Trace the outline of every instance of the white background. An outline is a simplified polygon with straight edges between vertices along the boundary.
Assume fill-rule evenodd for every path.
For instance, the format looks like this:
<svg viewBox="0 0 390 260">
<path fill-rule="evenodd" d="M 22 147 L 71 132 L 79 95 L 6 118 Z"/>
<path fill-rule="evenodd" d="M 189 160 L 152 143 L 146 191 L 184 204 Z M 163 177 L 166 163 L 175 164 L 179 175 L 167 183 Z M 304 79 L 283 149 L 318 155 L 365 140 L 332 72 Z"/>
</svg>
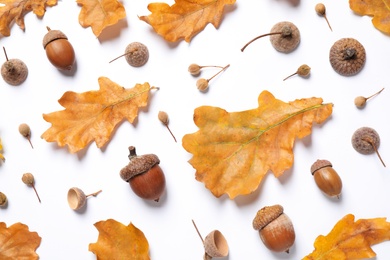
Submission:
<svg viewBox="0 0 390 260">
<path fill-rule="evenodd" d="M 370 17 L 361 17 L 352 12 L 347 1 L 324 1 L 333 32 L 329 30 L 324 18 L 314 12 L 315 1 L 302 1 L 296 8 L 282 0 L 265 0 L 261 1 L 239 1 L 232 7 L 227 7 L 219 29 L 209 25 L 189 42 L 168 43 L 137 16 L 150 14 L 146 6 L 152 1 L 124 1 L 127 17 L 115 25 L 104 30 L 97 39 L 90 28 L 82 28 L 78 22 L 79 6 L 73 1 L 59 1 L 58 5 L 47 9 L 43 18 L 39 19 L 31 12 L 25 16 L 26 31 L 22 31 L 16 25 L 12 26 L 10 37 L 0 38 L 1 45 L 5 47 L 9 58 L 21 58 L 29 67 L 29 75 L 24 84 L 16 87 L 0 82 L 0 136 L 3 141 L 5 162 L 0 165 L 0 190 L 9 197 L 8 208 L 0 208 L 0 220 L 9 226 L 20 221 L 43 238 L 37 252 L 41 259 L 97 259 L 87 246 L 97 241 L 98 233 L 93 223 L 112 218 L 126 225 L 131 222 L 145 233 L 150 245 L 151 259 L 201 259 L 203 254 L 202 244 L 191 222 L 194 219 L 203 237 L 216 228 L 224 234 L 230 246 L 228 260 L 257 259 L 300 259 L 312 252 L 314 239 L 321 234 L 327 234 L 338 220 L 350 213 L 359 218 L 390 217 L 390 171 L 383 167 L 376 155 L 361 155 L 351 147 L 351 136 L 358 127 L 367 126 L 375 128 L 381 137 L 380 152 L 385 162 L 390 165 L 390 125 L 388 121 L 390 89 L 386 89 L 362 110 L 355 107 L 353 101 L 357 95 L 367 96 L 387 86 L 389 79 L 390 38 L 373 27 Z M 204 105 L 218 106 L 232 112 L 256 108 L 258 94 L 267 89 L 277 98 L 286 102 L 316 96 L 334 104 L 332 117 L 321 125 L 314 125 L 311 136 L 296 141 L 294 149 L 295 160 L 293 166 L 278 180 L 269 172 L 259 189 L 252 194 L 231 200 L 226 195 L 216 199 L 200 182 L 195 180 L 195 170 L 187 161 L 192 157 L 181 145 L 182 136 L 198 131 L 192 119 L 194 108 Z M 140 111 L 136 123 L 122 122 L 117 128 L 108 144 L 99 150 L 94 143 L 77 154 L 70 154 L 65 146 L 61 148 L 39 137 L 51 125 L 43 120 L 42 114 L 64 109 L 57 102 L 64 92 L 71 90 L 79 93 L 99 88 L 97 78 L 103 75 L 129 89 L 137 83 L 148 82 L 161 90 L 151 92 L 150 105 Z M 138 154 L 153 153 L 159 156 L 167 181 L 166 191 L 159 203 L 145 201 L 137 197 L 119 175 L 120 169 L 127 165 L 128 145 L 135 145 Z M 256 231 L 252 229 L 252 219 L 261 207 L 280 203 L 293 222 L 296 233 L 296 241 L 289 254 L 275 254 L 265 248 Z M 357 75 L 350 77 L 341 76 L 332 69 L 328 60 L 329 49 L 335 41 L 345 37 L 354 37 L 366 47 L 367 59 L 364 69 Z M 42 40 L 47 26 L 64 31 L 75 49 L 78 69 L 71 75 L 59 71 L 49 63 L 42 46 Z M 287 54 L 277 52 L 266 38 L 254 42 L 243 53 L 239 50 L 247 41 L 260 34 L 267 33 L 274 24 L 285 20 L 293 22 L 301 32 L 301 43 L 294 52 Z M 309 166 L 318 159 L 330 160 L 344 183 L 341 200 L 332 200 L 323 195 L 315 184 Z M 212 80 L 208 93 L 199 92 L 195 86 L 196 79 L 187 72 L 188 65 L 194 62 L 203 65 L 231 65 L 226 71 Z M 109 64 L 110 60 L 123 53 L 126 45 L 134 41 L 140 41 L 148 46 L 151 55 L 148 63 L 140 68 L 129 67 L 124 58 Z M 71 211 L 66 200 L 67 190 L 75 185 L 88 193 L 103 190 L 98 196 L 89 198 L 85 209 L 81 212 Z M 26 172 L 34 173 L 36 186 L 42 201 L 40 205 L 33 190 L 21 182 L 21 175 Z M 297 76 L 281 81 L 305 62 L 313 69 L 308 80 Z M 174 142 L 167 129 L 156 118 L 160 110 L 166 111 L 170 118 L 170 127 L 179 142 Z M 390 258 L 389 241 L 373 246 L 379 260 Z M 27 123 L 31 127 L 33 148 L 18 132 L 19 123 Z M 202 71 L 202 77 L 208 78 L 216 71 L 211 69 Z"/>
</svg>

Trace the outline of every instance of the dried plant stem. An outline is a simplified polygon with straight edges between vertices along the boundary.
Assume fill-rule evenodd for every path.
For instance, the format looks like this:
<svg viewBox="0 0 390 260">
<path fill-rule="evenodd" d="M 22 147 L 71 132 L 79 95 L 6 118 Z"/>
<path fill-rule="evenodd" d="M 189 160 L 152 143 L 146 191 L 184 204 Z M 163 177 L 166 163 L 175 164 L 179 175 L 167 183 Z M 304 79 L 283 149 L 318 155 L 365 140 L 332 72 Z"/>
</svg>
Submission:
<svg viewBox="0 0 390 260">
<path fill-rule="evenodd" d="M 370 139 L 372 138 L 363 138 L 362 140 L 366 141 L 367 142 L 371 144 L 374 149 L 376 153 L 384 167 L 386 167 L 386 166 L 381 156 L 380 155 L 378 150 L 376 146 L 372 140 Z"/>
<path fill-rule="evenodd" d="M 99 191 L 86 195 L 86 197 L 92 196 L 96 197 L 98 194 L 102 192 L 102 190 L 99 190 Z"/>
<path fill-rule="evenodd" d="M 250 44 L 260 38 L 267 36 L 279 34 L 282 34 L 282 32 L 273 32 L 265 34 L 264 34 L 256 37 L 250 41 L 241 48 L 241 52 L 243 52 L 249 44 Z"/>
<path fill-rule="evenodd" d="M 177 142 L 176 138 L 175 137 L 169 127 L 168 124 L 163 124 L 165 125 L 172 136 L 175 142 Z"/>
<path fill-rule="evenodd" d="M 383 87 L 381 90 L 374 94 L 370 96 L 365 98 L 367 100 L 381 93 L 384 89 Z"/>
<path fill-rule="evenodd" d="M 33 145 L 31 141 L 30 137 L 27 137 L 27 139 L 29 142 L 32 148 L 33 149 L 34 149 Z"/>
<path fill-rule="evenodd" d="M 5 48 L 4 46 L 3 49 L 6 59 L 6 61 L 9 61 Z"/>
<path fill-rule="evenodd" d="M 324 13 L 324 17 L 331 31 L 333 31 L 331 26 L 328 20 L 326 15 Z"/>
<path fill-rule="evenodd" d="M 229 64 L 224 67 L 218 72 L 206 81 L 210 82 L 209 81 L 211 80 L 223 71 L 227 69 L 227 68 L 231 65 Z"/>
<path fill-rule="evenodd" d="M 296 72 L 292 74 L 283 79 L 283 81 L 284 81 L 293 76 L 299 74 Z"/>
<path fill-rule="evenodd" d="M 39 203 L 41 203 L 41 200 L 36 189 L 34 184 L 31 184 L 31 186 L 36 194 L 36 195 L 38 199 Z"/>
<path fill-rule="evenodd" d="M 204 240 L 199 231 L 193 219 L 192 222 L 201 240 L 204 245 Z"/>
<path fill-rule="evenodd" d="M 132 53 L 138 50 L 136 49 L 134 50 L 133 50 L 129 52 L 127 52 L 115 58 L 108 63 L 111 63 L 116 60 L 122 57 Z"/>
</svg>

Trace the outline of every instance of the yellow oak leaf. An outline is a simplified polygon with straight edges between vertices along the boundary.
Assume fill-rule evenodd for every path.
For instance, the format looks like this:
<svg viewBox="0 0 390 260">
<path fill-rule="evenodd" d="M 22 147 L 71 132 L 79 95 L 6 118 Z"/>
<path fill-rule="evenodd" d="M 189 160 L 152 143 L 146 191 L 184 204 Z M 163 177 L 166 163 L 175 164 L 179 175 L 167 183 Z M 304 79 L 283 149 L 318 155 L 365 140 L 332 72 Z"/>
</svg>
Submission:
<svg viewBox="0 0 390 260">
<path fill-rule="evenodd" d="M 175 4 L 171 6 L 165 3 L 152 3 L 148 5 L 148 10 L 152 13 L 147 16 L 140 16 L 139 18 L 152 26 L 154 30 L 166 40 L 173 43 L 179 39 L 184 38 L 186 42 L 190 42 L 193 36 L 194 36 L 205 28 L 208 23 L 213 24 L 215 28 L 218 28 L 221 22 L 225 5 L 233 5 L 237 0 L 175 0 Z"/>
<path fill-rule="evenodd" d="M 390 239 L 390 223 L 386 221 L 386 218 L 360 219 L 354 222 L 354 215 L 348 214 L 338 221 L 329 234 L 325 236 L 321 235 L 317 237 L 314 243 L 315 250 L 310 254 L 306 256 L 303 260 L 336 260 L 359 259 L 365 259 L 375 257 L 376 253 L 372 250 L 371 246 Z"/>
<path fill-rule="evenodd" d="M 81 26 L 85 27 L 91 27 L 93 32 L 97 38 L 105 28 L 112 25 L 116 24 L 120 20 L 126 17 L 126 12 L 124 7 L 122 3 L 116 0 L 77 0 L 76 2 L 82 7 L 79 16 L 79 22 Z"/>
<path fill-rule="evenodd" d="M 39 259 L 38 255 L 35 251 L 39 246 L 41 242 L 41 238 L 37 232 L 30 232 L 28 226 L 24 224 L 20 223 L 16 223 L 7 228 L 5 222 L 0 222 L 0 259 L 5 260 L 12 260 L 16 259 L 31 260 Z"/>
<path fill-rule="evenodd" d="M 230 113 L 223 109 L 217 107 L 203 106 L 195 109 L 194 116 L 194 122 L 200 128 L 197 132 L 185 135 L 182 140 L 183 147 L 194 156 L 188 161 L 196 170 L 196 179 L 204 184 L 217 198 L 226 193 L 231 199 L 239 195 L 249 194 L 257 188 L 270 169 L 277 178 L 293 165 L 293 147 L 295 138 L 302 138 L 310 134 L 313 122 L 319 124 L 325 121 L 332 113 L 332 104 L 323 104 L 321 98 L 302 99 L 287 103 L 277 100 L 269 91 L 263 91 L 258 98 L 258 108 L 245 111 Z"/>
<path fill-rule="evenodd" d="M 0 0 L 0 4 L 2 4 L 5 6 L 0 6 L 0 34 L 4 36 L 10 36 L 10 25 L 14 22 L 23 30 L 25 29 L 24 16 L 28 12 L 32 11 L 40 18 L 44 16 L 46 10 L 46 6 L 52 7 L 57 4 L 57 0 Z"/>
<path fill-rule="evenodd" d="M 118 123 L 125 119 L 132 123 L 137 116 L 139 107 L 145 107 L 148 103 L 149 91 L 157 87 L 150 87 L 149 83 L 140 84 L 136 84 L 133 88 L 125 89 L 109 79 L 101 76 L 98 80 L 100 87 L 99 91 L 90 91 L 82 93 L 76 93 L 71 91 L 65 92 L 58 102 L 66 109 L 42 115 L 45 121 L 52 123 L 51 127 L 44 132 L 41 137 L 48 142 L 56 142 L 60 146 L 68 145 L 69 150 L 72 154 L 86 147 L 93 139 L 99 148 L 103 146 L 110 140 L 112 132 Z"/>
<path fill-rule="evenodd" d="M 350 9 L 354 11 L 355 13 L 363 16 L 364 15 L 372 16 L 372 22 L 375 27 L 379 30 L 386 34 L 390 34 L 390 0 L 349 0 Z"/>
<path fill-rule="evenodd" d="M 5 158 L 1 152 L 3 149 L 2 141 L 0 137 L 0 161 L 1 159 L 4 163 L 5 159 Z"/>
<path fill-rule="evenodd" d="M 121 259 L 144 260 L 149 260 L 149 244 L 143 232 L 136 227 L 131 223 L 127 226 L 113 219 L 108 219 L 108 220 L 95 223 L 94 225 L 97 229 L 99 233 L 98 242 L 89 244 L 89 251 L 93 252 L 97 257 L 97 259 Z"/>
</svg>

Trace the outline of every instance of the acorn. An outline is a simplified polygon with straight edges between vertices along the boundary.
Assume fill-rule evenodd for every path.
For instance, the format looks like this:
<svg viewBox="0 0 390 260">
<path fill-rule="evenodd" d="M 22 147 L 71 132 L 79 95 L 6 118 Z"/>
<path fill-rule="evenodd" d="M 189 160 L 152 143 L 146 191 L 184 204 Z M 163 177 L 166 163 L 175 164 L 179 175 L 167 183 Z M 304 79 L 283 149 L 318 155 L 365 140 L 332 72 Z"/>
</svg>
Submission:
<svg viewBox="0 0 390 260">
<path fill-rule="evenodd" d="M 154 154 L 147 154 L 138 156 L 136 153 L 136 150 L 134 146 L 130 146 L 129 151 L 130 153 L 128 157 L 130 161 L 127 166 L 121 169 L 120 174 L 121 177 L 124 181 L 129 182 L 130 187 L 136 195 L 144 199 L 151 200 L 158 202 L 161 196 L 165 189 L 166 184 L 165 180 L 165 176 L 160 166 L 159 165 L 160 161 L 158 157 Z"/>
<path fill-rule="evenodd" d="M 61 70 L 71 70 L 75 62 L 75 53 L 73 47 L 64 33 L 58 30 L 52 30 L 47 26 L 48 33 L 43 37 L 43 46 L 46 51 L 46 54 L 50 62 L 57 68 Z"/>
<path fill-rule="evenodd" d="M 318 160 L 312 164 L 311 168 L 311 172 L 313 176 L 318 187 L 322 192 L 330 197 L 335 197 L 339 198 L 342 190 L 342 183 L 341 179 L 338 174 L 334 169 L 330 161 L 326 160 Z"/>
<path fill-rule="evenodd" d="M 252 224 L 254 229 L 259 231 L 260 237 L 266 247 L 270 250 L 274 252 L 284 252 L 289 253 L 289 250 L 295 241 L 295 233 L 293 225 L 289 217 L 285 214 L 282 206 L 277 204 L 276 205 L 264 207 L 258 211 L 254 219 Z"/>
</svg>

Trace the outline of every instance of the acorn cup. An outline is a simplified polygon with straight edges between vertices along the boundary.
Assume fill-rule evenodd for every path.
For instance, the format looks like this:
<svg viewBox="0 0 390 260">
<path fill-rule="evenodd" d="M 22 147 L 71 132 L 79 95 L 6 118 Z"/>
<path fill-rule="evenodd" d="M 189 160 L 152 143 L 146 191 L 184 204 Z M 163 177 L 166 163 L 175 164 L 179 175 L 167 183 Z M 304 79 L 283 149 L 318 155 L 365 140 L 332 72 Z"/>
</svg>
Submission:
<svg viewBox="0 0 390 260">
<path fill-rule="evenodd" d="M 68 203 L 71 209 L 76 210 L 78 210 L 84 207 L 86 203 L 87 198 L 91 196 L 97 197 L 96 196 L 103 190 L 100 190 L 94 193 L 86 195 L 82 190 L 76 187 L 73 187 L 69 189 L 67 196 Z"/>
<path fill-rule="evenodd" d="M 227 241 L 223 235 L 219 230 L 214 230 L 211 232 L 203 239 L 194 221 L 192 220 L 194 226 L 204 246 L 205 251 L 203 259 L 206 260 L 210 260 L 213 258 L 225 257 L 229 254 L 229 249 Z"/>
</svg>

